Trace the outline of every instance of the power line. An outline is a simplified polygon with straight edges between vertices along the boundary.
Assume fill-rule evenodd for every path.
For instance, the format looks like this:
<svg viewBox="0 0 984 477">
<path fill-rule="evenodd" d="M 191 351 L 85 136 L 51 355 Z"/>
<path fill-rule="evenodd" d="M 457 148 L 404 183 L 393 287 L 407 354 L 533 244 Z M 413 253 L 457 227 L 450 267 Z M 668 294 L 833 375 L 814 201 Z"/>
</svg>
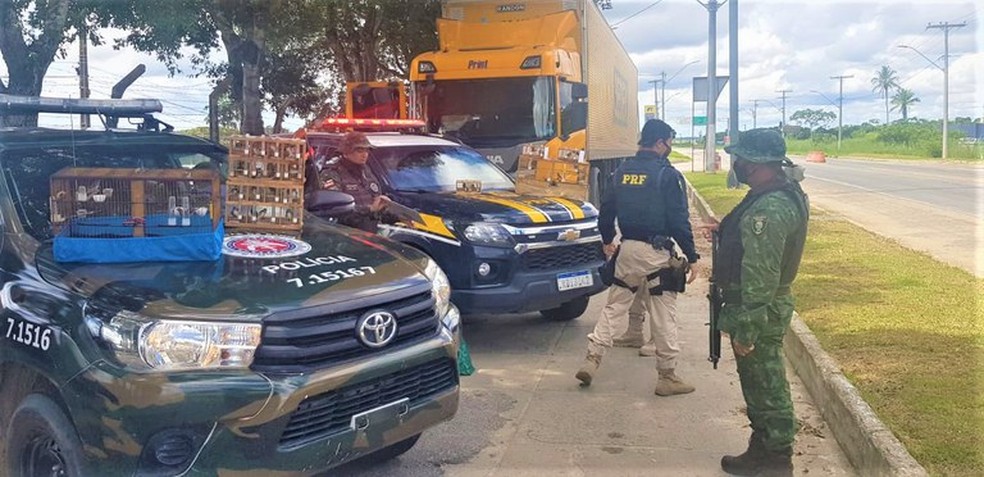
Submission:
<svg viewBox="0 0 984 477">
<path fill-rule="evenodd" d="M 655 2 L 634 13 L 623 19 L 611 24 L 611 28 L 615 29 L 614 28 L 623 23 L 636 16 L 657 5 L 661 3 L 664 0 L 659 0 Z"/>
</svg>

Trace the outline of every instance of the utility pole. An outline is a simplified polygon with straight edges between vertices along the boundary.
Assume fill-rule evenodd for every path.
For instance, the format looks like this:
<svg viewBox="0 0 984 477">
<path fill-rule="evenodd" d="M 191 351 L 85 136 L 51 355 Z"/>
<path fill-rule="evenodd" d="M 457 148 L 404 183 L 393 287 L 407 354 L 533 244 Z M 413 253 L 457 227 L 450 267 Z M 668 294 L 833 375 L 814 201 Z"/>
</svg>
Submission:
<svg viewBox="0 0 984 477">
<path fill-rule="evenodd" d="M 706 4 L 699 1 L 708 11 L 709 15 L 708 30 L 708 64 L 707 83 L 708 87 L 707 106 L 707 116 L 705 157 L 704 172 L 713 172 L 715 168 L 716 146 L 716 101 L 717 97 L 716 54 L 716 14 L 720 5 L 717 0 L 709 0 Z"/>
<path fill-rule="evenodd" d="M 80 93 L 80 98 L 85 99 L 90 97 L 88 65 L 87 38 L 87 29 L 81 27 L 77 34 L 77 38 L 79 42 L 79 65 L 78 69 Z M 80 121 L 82 130 L 90 128 L 90 115 L 83 114 Z"/>
<path fill-rule="evenodd" d="M 758 99 L 754 99 L 750 101 L 753 103 L 752 116 L 753 114 L 753 129 L 757 128 L 757 105 L 759 102 L 763 102 L 765 100 Z"/>
<path fill-rule="evenodd" d="M 729 9 L 729 85 L 730 118 L 729 119 L 729 137 L 731 144 L 737 140 L 738 132 L 739 110 L 738 104 L 739 98 L 738 55 L 738 0 L 730 0 Z"/>
<path fill-rule="evenodd" d="M 838 153 L 840 153 L 842 141 L 843 109 L 843 80 L 846 79 L 853 78 L 853 75 L 841 75 L 839 76 L 831 76 L 830 79 L 835 79 L 839 80 L 840 87 L 839 88 L 838 113 L 838 119 L 839 123 L 838 128 Z"/>
<path fill-rule="evenodd" d="M 782 137 L 785 137 L 786 117 L 786 99 L 787 93 L 794 91 L 789 89 L 785 89 L 783 90 L 778 90 L 777 92 L 782 94 L 781 98 L 782 102 L 781 110 L 782 114 L 781 133 Z"/>
<path fill-rule="evenodd" d="M 664 70 L 661 74 L 661 79 L 659 80 L 661 88 L 660 94 L 661 100 L 660 107 L 658 111 L 660 119 L 665 120 L 666 97 L 665 92 L 666 78 L 666 74 Z"/>
<path fill-rule="evenodd" d="M 928 24 L 926 29 L 940 29 L 944 31 L 944 54 L 943 58 L 944 90 L 944 103 L 943 126 L 942 131 L 943 135 L 942 142 L 942 159 L 948 159 L 948 93 L 949 87 L 948 76 L 949 54 L 949 33 L 951 28 L 961 28 L 966 26 L 965 22 L 954 24 L 947 22 L 942 22 L 937 24 Z"/>
</svg>

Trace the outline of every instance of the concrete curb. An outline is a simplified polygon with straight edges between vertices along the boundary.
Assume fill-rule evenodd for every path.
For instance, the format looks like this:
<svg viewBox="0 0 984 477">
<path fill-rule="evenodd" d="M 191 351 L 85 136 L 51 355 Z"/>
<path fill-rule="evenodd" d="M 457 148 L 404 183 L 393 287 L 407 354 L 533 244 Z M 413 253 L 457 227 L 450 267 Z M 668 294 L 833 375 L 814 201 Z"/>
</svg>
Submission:
<svg viewBox="0 0 984 477">
<path fill-rule="evenodd" d="M 863 399 L 858 391 L 846 378 L 835 361 L 824 351 L 813 333 L 795 313 L 789 330 L 784 341 L 785 354 L 810 394 L 824 419 L 830 427 L 835 438 L 853 466 L 863 475 L 917 477 L 928 476 L 927 472 L 912 456 Z M 688 196 L 703 219 L 716 219 L 713 211 L 687 180 Z"/>
</svg>

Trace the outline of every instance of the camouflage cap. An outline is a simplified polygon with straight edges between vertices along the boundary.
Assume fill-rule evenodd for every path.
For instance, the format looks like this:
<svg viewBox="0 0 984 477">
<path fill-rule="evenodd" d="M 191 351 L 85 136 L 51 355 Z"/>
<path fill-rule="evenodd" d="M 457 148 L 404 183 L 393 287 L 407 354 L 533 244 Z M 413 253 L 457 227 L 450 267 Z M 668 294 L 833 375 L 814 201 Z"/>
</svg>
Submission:
<svg viewBox="0 0 984 477">
<path fill-rule="evenodd" d="M 371 149 L 372 147 L 364 133 L 356 131 L 352 131 L 345 135 L 340 145 L 340 150 L 344 153 L 353 152 L 355 149 L 360 148 Z"/>
<path fill-rule="evenodd" d="M 734 156 L 738 156 L 751 162 L 761 163 L 770 162 L 787 161 L 786 152 L 786 144 L 779 132 L 773 129 L 759 128 L 746 131 L 738 136 L 738 141 L 724 148 L 726 152 Z"/>
</svg>

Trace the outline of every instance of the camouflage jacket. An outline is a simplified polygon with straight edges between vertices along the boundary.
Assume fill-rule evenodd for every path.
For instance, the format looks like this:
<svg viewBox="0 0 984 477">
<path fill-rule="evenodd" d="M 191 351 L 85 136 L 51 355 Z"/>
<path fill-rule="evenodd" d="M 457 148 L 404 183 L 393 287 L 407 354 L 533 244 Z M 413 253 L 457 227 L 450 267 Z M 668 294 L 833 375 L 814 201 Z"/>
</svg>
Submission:
<svg viewBox="0 0 984 477">
<path fill-rule="evenodd" d="M 325 165 L 318 175 L 321 188 L 325 190 L 336 190 L 352 195 L 355 200 L 355 210 L 338 218 L 338 222 L 344 225 L 374 233 L 376 232 L 380 221 L 384 218 L 383 214 L 371 211 L 370 207 L 375 199 L 382 194 L 380 183 L 368 166 L 360 166 L 349 162 L 341 158 L 336 158 Z"/>
<path fill-rule="evenodd" d="M 723 290 L 725 304 L 719 328 L 731 335 L 732 339 L 746 345 L 754 343 L 769 321 L 769 308 L 777 298 L 789 295 L 789 287 L 795 278 L 802 255 L 805 242 L 809 212 L 808 199 L 796 183 L 783 181 L 779 186 L 756 192 L 750 192 L 736 208 L 722 220 L 720 230 L 721 236 L 720 263 L 715 263 L 715 273 Z"/>
</svg>

